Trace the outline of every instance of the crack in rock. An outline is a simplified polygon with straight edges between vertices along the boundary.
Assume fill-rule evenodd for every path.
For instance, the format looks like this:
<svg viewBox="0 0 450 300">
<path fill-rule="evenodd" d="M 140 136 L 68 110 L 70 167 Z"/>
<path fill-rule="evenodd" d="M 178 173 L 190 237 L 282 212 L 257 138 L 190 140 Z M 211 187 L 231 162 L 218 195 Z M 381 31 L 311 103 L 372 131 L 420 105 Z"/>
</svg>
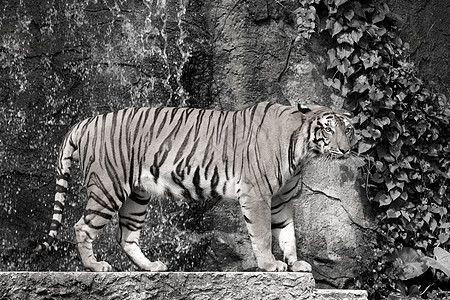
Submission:
<svg viewBox="0 0 450 300">
<path fill-rule="evenodd" d="M 351 222 L 360 228 L 366 230 L 374 230 L 377 229 L 373 226 L 368 226 L 361 224 L 361 222 L 356 221 L 341 199 L 337 197 L 330 195 L 323 191 L 314 189 L 310 186 L 304 182 L 302 180 L 302 186 L 312 193 L 315 194 L 319 194 L 324 196 L 334 201 L 335 201 L 339 202 L 342 208 L 343 208 Z M 356 217 L 356 218 L 360 219 L 357 217 Z M 361 221 L 364 222 L 364 221 L 365 220 Z"/>
</svg>

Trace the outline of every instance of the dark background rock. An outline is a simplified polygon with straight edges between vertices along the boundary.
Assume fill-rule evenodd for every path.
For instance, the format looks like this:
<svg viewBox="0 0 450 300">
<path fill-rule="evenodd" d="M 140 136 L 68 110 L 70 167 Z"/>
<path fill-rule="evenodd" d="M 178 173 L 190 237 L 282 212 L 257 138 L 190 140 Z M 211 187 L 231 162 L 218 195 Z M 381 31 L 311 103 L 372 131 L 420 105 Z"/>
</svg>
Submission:
<svg viewBox="0 0 450 300">
<path fill-rule="evenodd" d="M 261 101 L 270 100 L 282 103 L 316 103 L 337 107 L 342 105 L 331 100 L 321 78 L 325 68 L 326 46 L 319 36 L 314 36 L 306 47 L 294 42 L 297 32 L 294 11 L 297 7 L 296 1 L 223 0 L 219 1 L 134 1 L 45 0 L 41 1 L 7 1 L 0 13 L 0 184 L 4 188 L 0 195 L 0 270 L 82 270 L 73 242 L 72 225 L 80 218 L 84 203 L 84 191 L 77 171 L 71 183 L 64 223 L 55 248 L 46 253 L 33 253 L 28 246 L 30 241 L 42 241 L 48 228 L 54 197 L 54 163 L 59 145 L 66 131 L 76 122 L 89 116 L 129 106 L 163 105 L 234 109 L 240 109 Z M 360 259 L 370 238 L 371 216 L 365 195 L 361 193 L 359 171 L 351 164 L 312 165 L 309 174 L 326 174 L 313 182 L 304 181 L 304 189 L 296 207 L 299 255 L 313 264 L 313 272 L 319 283 L 335 287 L 349 286 L 365 262 Z M 148 224 L 142 235 L 142 248 L 150 258 L 164 260 L 172 270 L 214 270 L 219 271 L 254 270 L 256 265 L 237 203 L 226 201 L 207 205 L 178 202 L 169 203 L 163 199 L 155 199 L 149 207 Z M 434 80 L 444 93 L 449 85 L 448 68 L 440 67 L 448 63 L 448 28 L 431 20 L 449 11 L 445 1 L 434 0 L 432 6 L 417 0 L 421 11 L 408 1 L 391 2 L 392 10 L 408 20 L 403 26 L 403 39 L 411 43 L 415 59 L 424 77 Z M 99 258 L 110 260 L 118 271 L 135 269 L 115 243 L 112 232 L 117 220 L 113 220 L 94 245 Z M 335 189 L 331 189 L 326 183 L 335 183 Z"/>
<path fill-rule="evenodd" d="M 450 45 L 450 21 L 448 17 L 450 13 L 450 2 L 443 0 L 390 0 L 388 3 L 391 11 L 399 15 L 404 20 L 400 24 L 401 36 L 404 42 L 408 42 L 410 45 L 411 58 L 415 63 L 422 78 L 431 82 L 440 92 L 445 94 L 448 99 L 450 96 L 450 57 L 449 53 Z"/>
</svg>

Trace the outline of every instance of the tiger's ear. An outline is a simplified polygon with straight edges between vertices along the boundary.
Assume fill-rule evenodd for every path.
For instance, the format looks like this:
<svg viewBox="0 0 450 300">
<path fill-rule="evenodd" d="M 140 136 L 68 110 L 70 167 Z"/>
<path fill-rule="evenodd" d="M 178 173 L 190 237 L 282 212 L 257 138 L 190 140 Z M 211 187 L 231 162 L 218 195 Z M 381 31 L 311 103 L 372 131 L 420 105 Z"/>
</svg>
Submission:
<svg viewBox="0 0 450 300">
<path fill-rule="evenodd" d="M 301 113 L 305 114 L 312 111 L 313 110 L 308 107 L 304 105 L 300 104 L 298 104 L 298 109 Z"/>
</svg>

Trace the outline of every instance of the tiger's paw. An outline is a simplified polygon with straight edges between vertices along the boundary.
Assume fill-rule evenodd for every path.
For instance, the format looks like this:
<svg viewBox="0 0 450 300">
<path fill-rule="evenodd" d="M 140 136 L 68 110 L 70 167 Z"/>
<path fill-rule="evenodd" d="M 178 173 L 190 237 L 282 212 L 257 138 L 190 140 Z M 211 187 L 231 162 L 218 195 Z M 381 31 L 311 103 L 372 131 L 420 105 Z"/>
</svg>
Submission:
<svg viewBox="0 0 450 300">
<path fill-rule="evenodd" d="M 159 261 L 155 261 L 153 262 L 147 261 L 147 263 L 145 264 L 140 265 L 141 269 L 145 271 L 152 272 L 163 272 L 168 270 L 167 266 L 163 263 Z"/>
<path fill-rule="evenodd" d="M 288 267 L 287 264 L 281 261 L 277 260 L 274 261 L 270 263 L 268 263 L 260 264 L 262 265 L 258 267 L 264 271 L 271 272 L 283 272 L 287 271 Z"/>
<path fill-rule="evenodd" d="M 167 266 L 163 263 L 159 261 L 156 261 L 151 263 L 151 271 L 154 272 L 163 272 L 168 270 Z"/>
<path fill-rule="evenodd" d="M 289 270 L 293 272 L 311 272 L 312 270 L 312 268 L 310 264 L 304 261 L 296 261 L 291 265 L 289 265 Z"/>
<path fill-rule="evenodd" d="M 99 262 L 95 262 L 89 265 L 84 267 L 89 271 L 96 272 L 108 272 L 112 271 L 112 266 L 108 263 L 105 261 L 101 261 Z"/>
</svg>

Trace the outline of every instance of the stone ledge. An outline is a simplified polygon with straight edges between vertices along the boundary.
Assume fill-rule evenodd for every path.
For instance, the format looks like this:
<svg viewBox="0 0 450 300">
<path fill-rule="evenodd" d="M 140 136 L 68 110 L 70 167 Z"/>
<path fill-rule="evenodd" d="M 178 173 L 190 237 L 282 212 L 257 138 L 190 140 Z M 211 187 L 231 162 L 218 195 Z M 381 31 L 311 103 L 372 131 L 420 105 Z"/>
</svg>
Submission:
<svg viewBox="0 0 450 300">
<path fill-rule="evenodd" d="M 114 272 L 106 273 L 84 272 L 0 272 L 0 299 L 7 299 L 133 299 L 291 299 L 311 299 L 315 300 L 336 299 L 343 299 L 360 300 L 367 299 L 367 294 L 363 291 L 325 290 L 314 290 L 315 283 L 311 273 L 273 273 L 251 272 L 172 272 L 162 273 L 140 272 Z"/>
<path fill-rule="evenodd" d="M 366 300 L 368 299 L 368 295 L 367 291 L 363 290 L 352 290 L 332 289 L 318 289 L 314 291 L 314 300 Z"/>
</svg>

